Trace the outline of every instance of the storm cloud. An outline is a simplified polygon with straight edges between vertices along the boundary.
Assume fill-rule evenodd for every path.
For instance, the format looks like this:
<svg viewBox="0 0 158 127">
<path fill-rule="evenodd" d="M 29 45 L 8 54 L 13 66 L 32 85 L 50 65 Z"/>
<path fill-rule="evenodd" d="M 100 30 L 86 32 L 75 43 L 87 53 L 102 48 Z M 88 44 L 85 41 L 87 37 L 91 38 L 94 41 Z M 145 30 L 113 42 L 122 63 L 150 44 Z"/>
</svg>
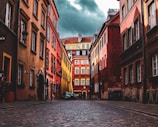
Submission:
<svg viewBox="0 0 158 127">
<path fill-rule="evenodd" d="M 93 35 L 97 30 L 100 26 L 101 27 L 106 18 L 105 17 L 104 13 L 101 11 L 97 5 L 94 0 L 55 0 L 55 2 L 60 18 L 58 24 L 58 30 L 60 37 L 60 38 L 71 37 L 78 36 L 76 35 L 80 34 L 83 36 L 93 36 Z"/>
</svg>

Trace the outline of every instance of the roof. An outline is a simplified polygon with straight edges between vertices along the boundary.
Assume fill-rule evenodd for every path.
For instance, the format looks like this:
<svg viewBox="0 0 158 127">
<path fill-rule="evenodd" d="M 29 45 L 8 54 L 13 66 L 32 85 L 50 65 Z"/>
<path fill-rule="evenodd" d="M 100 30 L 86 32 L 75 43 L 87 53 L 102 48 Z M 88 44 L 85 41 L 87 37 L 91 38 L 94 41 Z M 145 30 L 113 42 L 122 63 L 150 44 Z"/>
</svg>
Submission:
<svg viewBox="0 0 158 127">
<path fill-rule="evenodd" d="M 70 37 L 68 38 L 63 38 L 62 41 L 64 43 L 74 43 L 78 42 L 78 37 Z M 82 38 L 80 42 L 91 42 L 91 41 L 93 37 L 82 37 Z"/>
</svg>

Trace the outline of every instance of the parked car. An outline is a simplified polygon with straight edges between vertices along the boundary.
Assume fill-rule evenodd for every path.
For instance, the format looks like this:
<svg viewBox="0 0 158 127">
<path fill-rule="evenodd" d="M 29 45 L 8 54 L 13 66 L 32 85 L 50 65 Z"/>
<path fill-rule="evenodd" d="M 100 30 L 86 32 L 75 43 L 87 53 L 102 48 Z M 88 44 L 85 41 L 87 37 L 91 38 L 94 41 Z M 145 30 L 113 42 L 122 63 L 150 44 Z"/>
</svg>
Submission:
<svg viewBox="0 0 158 127">
<path fill-rule="evenodd" d="M 66 91 L 63 95 L 62 98 L 63 99 L 67 100 L 76 99 L 77 98 L 75 94 L 71 92 Z"/>
</svg>

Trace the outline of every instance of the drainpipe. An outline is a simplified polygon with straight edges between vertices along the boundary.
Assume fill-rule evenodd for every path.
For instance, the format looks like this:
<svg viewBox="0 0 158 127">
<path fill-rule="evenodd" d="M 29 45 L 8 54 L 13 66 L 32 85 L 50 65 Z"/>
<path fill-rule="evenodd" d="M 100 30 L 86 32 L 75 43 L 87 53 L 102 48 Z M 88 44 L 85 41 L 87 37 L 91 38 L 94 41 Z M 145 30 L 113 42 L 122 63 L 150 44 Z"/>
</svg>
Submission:
<svg viewBox="0 0 158 127">
<path fill-rule="evenodd" d="M 143 54 L 143 58 L 144 66 L 143 70 L 144 68 L 143 79 L 144 84 L 143 87 L 143 103 L 146 104 L 147 103 L 146 90 L 147 90 L 146 79 L 147 78 L 146 75 L 146 56 L 145 52 L 146 54 L 145 49 L 145 39 L 144 24 L 144 12 L 143 1 L 145 0 L 141 0 L 141 13 L 142 27 L 141 25 L 142 29 L 141 28 L 142 32 L 142 48 L 143 52 L 142 50 Z"/>
<path fill-rule="evenodd" d="M 19 70 L 18 69 L 18 52 L 19 42 L 18 38 L 19 36 L 18 31 L 19 23 L 20 9 L 20 0 L 17 0 L 17 4 L 16 17 L 17 17 L 16 20 L 15 27 L 16 25 L 15 30 L 15 32 L 17 36 L 16 37 L 16 42 L 17 40 L 16 44 L 17 42 L 16 51 L 16 71 L 17 70 Z M 14 95 L 15 93 L 15 98 L 14 98 L 16 102 L 17 97 L 16 94 L 16 84 L 14 87 L 14 93 L 15 91 Z M 17 85 L 17 76 L 16 77 L 16 80 L 15 81 Z M 16 72 L 15 76 L 16 75 L 18 75 L 17 72 L 19 71 L 17 71 Z"/>
</svg>

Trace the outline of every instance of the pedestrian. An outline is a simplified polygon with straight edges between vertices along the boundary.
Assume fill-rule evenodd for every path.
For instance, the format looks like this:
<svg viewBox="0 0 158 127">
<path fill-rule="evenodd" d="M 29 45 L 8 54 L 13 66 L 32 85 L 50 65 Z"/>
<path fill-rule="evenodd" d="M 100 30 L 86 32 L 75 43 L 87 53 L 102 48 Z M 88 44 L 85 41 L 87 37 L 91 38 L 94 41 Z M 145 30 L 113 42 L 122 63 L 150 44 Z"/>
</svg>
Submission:
<svg viewBox="0 0 158 127">
<path fill-rule="evenodd" d="M 56 99 L 55 98 L 55 93 L 52 93 L 52 100 Z"/>
</svg>

